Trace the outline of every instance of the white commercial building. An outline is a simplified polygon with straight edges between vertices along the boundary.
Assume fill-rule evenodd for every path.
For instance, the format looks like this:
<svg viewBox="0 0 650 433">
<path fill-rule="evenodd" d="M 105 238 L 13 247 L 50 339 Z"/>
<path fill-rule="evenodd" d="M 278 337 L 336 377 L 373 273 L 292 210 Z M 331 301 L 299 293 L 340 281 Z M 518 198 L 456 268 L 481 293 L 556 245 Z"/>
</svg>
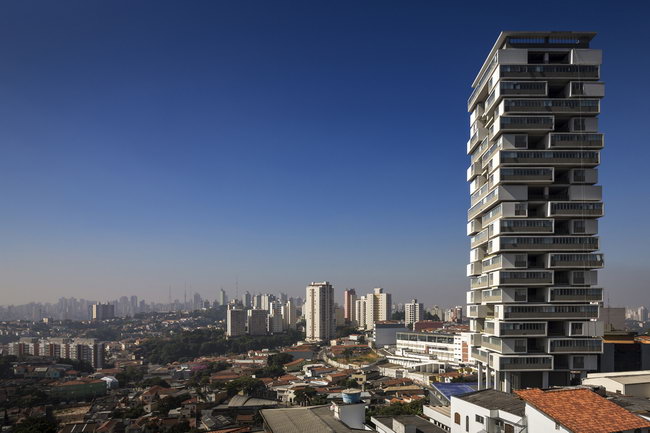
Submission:
<svg viewBox="0 0 650 433">
<path fill-rule="evenodd" d="M 466 147 L 472 161 L 467 173 L 471 193 L 467 227 L 471 251 L 467 273 L 471 280 L 467 300 L 471 329 L 474 333 L 472 356 L 479 361 L 479 384 L 501 390 L 569 384 L 573 374 L 582 375 L 597 369 L 598 356 L 602 351 L 602 327 L 596 324 L 603 291 L 597 287 L 597 269 L 603 267 L 603 255 L 599 253 L 598 220 L 603 214 L 602 192 L 597 183 L 603 136 L 598 130 L 598 117 L 605 86 L 600 81 L 601 50 L 589 48 L 594 32 L 502 32 L 472 85 L 473 91 L 468 102 L 470 117 L 470 137 Z"/>
<path fill-rule="evenodd" d="M 332 285 L 328 282 L 319 283 L 313 282 L 306 288 L 306 298 L 303 310 L 306 320 L 306 341 L 328 341 L 335 337 L 335 327 L 334 290 Z"/>
<path fill-rule="evenodd" d="M 600 386 L 605 388 L 609 392 L 633 397 L 650 398 L 650 371 L 645 370 L 643 371 L 631 371 L 621 372 L 599 373 L 589 373 L 585 379 L 583 379 L 582 384 L 592 386 Z"/>
</svg>

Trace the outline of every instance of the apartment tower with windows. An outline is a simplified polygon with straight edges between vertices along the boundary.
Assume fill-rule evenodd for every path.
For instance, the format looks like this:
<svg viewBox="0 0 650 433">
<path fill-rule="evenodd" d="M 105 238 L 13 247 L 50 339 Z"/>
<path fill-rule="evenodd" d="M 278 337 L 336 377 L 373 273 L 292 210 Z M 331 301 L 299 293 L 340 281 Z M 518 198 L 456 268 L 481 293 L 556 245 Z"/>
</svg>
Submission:
<svg viewBox="0 0 650 433">
<path fill-rule="evenodd" d="M 335 331 L 336 325 L 335 317 L 334 290 L 332 285 L 328 282 L 312 282 L 306 289 L 306 300 L 303 308 L 306 321 L 306 340 L 312 342 L 324 342 L 336 337 Z"/>
<path fill-rule="evenodd" d="M 602 325 L 597 321 L 603 290 L 597 287 L 597 269 L 603 267 L 603 255 L 599 253 L 598 220 L 603 214 L 601 186 L 596 185 L 603 137 L 598 131 L 598 116 L 605 86 L 600 81 L 601 50 L 589 48 L 595 34 L 586 32 L 502 32 L 476 77 L 468 104 L 470 116 L 470 138 L 466 146 L 472 162 L 466 173 L 471 193 L 467 230 L 472 245 L 467 273 L 471 281 L 467 299 L 472 337 L 472 356 L 479 365 L 479 387 L 509 391 L 520 388 L 565 385 L 597 367 L 598 356 L 602 351 Z"/>
</svg>

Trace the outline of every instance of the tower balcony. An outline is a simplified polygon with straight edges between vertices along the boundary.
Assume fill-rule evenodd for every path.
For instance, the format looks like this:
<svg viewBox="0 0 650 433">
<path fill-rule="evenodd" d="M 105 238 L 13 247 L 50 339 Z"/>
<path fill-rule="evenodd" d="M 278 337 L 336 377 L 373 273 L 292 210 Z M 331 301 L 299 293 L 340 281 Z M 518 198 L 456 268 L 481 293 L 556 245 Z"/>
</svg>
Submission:
<svg viewBox="0 0 650 433">
<path fill-rule="evenodd" d="M 598 237 L 592 236 L 501 236 L 493 239 L 488 242 L 488 254 L 493 254 L 505 251 L 553 251 L 558 250 L 581 251 L 595 251 L 599 249 L 599 241 Z"/>
<path fill-rule="evenodd" d="M 497 271 L 489 273 L 489 286 L 515 285 L 524 286 L 553 285 L 554 277 L 553 271 L 537 270 L 534 271 L 530 270 L 510 270 L 506 271 Z"/>
<path fill-rule="evenodd" d="M 590 269 L 603 268 L 604 264 L 604 258 L 603 254 L 597 253 L 550 253 L 545 256 L 546 267 L 554 269 L 563 268 L 577 268 Z"/>
<path fill-rule="evenodd" d="M 547 353 L 551 354 L 582 353 L 603 353 L 603 345 L 602 340 L 595 338 L 549 338 L 547 342 Z"/>
<path fill-rule="evenodd" d="M 498 287 L 496 288 L 482 290 L 482 302 L 487 303 L 504 303 L 523 302 L 527 302 L 528 298 L 527 293 L 527 288 Z"/>
<path fill-rule="evenodd" d="M 602 217 L 604 214 L 604 206 L 602 202 L 588 202 L 566 201 L 551 201 L 546 204 L 546 217 L 570 217 L 593 218 Z"/>
<path fill-rule="evenodd" d="M 559 165 L 585 167 L 592 167 L 597 166 L 600 162 L 600 155 L 599 151 L 591 150 L 502 150 L 495 153 L 494 157 L 487 163 L 487 168 L 490 172 L 502 165 L 533 165 L 550 165 L 557 166 Z"/>
<path fill-rule="evenodd" d="M 595 287 L 550 287 L 548 290 L 548 296 L 547 298 L 548 302 L 603 302 L 603 289 Z"/>
<path fill-rule="evenodd" d="M 543 78 L 566 79 L 578 79 L 582 80 L 589 79 L 596 80 L 600 78 L 600 66 L 595 64 L 527 64 L 521 65 L 517 64 L 513 65 L 501 64 L 499 70 L 500 78 Z"/>
<path fill-rule="evenodd" d="M 601 133 L 590 133 L 572 132 L 568 133 L 562 132 L 552 132 L 547 135 L 545 139 L 546 147 L 549 149 L 576 148 L 583 149 L 602 149 L 604 146 L 604 135 Z"/>
<path fill-rule="evenodd" d="M 488 279 L 488 275 L 480 275 L 482 276 L 472 277 L 470 279 L 470 285 L 471 289 L 478 289 L 487 288 L 489 283 Z"/>
<path fill-rule="evenodd" d="M 538 115 L 528 116 L 520 115 L 514 116 L 501 116 L 489 127 L 489 137 L 493 138 L 502 133 L 517 132 L 552 131 L 555 126 L 554 116 L 548 116 Z"/>
<path fill-rule="evenodd" d="M 501 201 L 513 201 L 528 200 L 528 187 L 525 185 L 506 185 L 502 186 L 499 186 L 495 188 L 481 199 L 468 210 L 468 221 L 476 218 L 479 214 L 493 205 Z"/>
<path fill-rule="evenodd" d="M 569 114 L 592 115 L 600 113 L 600 103 L 599 99 L 550 99 L 538 98 L 532 99 L 506 98 L 500 104 L 498 110 L 498 115 L 527 114 L 547 113 L 560 114 Z"/>
<path fill-rule="evenodd" d="M 492 256 L 485 259 L 481 262 L 482 266 L 482 271 L 485 272 L 502 269 L 517 269 L 519 268 L 524 269 L 528 267 L 528 261 L 527 254 L 501 254 Z"/>
<path fill-rule="evenodd" d="M 491 354 L 490 356 L 495 369 L 501 371 L 538 371 L 553 370 L 553 356 L 545 355 L 530 355 L 506 356 L 495 354 Z"/>
<path fill-rule="evenodd" d="M 503 320 L 514 319 L 539 319 L 543 320 L 564 319 L 597 319 L 599 314 L 598 305 L 583 305 L 569 304 L 565 305 L 551 304 L 532 304 L 528 305 L 495 305 L 495 317 Z"/>
<path fill-rule="evenodd" d="M 489 326 L 491 324 L 492 333 L 497 336 L 504 337 L 543 337 L 547 335 L 547 322 L 532 322 L 528 321 L 516 322 L 495 322 L 485 321 L 486 334 Z"/>
<path fill-rule="evenodd" d="M 554 183 L 554 167 L 502 167 L 495 170 L 488 178 L 488 186 L 490 187 L 502 183 L 524 183 L 529 184 L 531 183 L 542 184 Z"/>
<path fill-rule="evenodd" d="M 481 274 L 482 272 L 482 266 L 481 262 L 472 262 L 467 265 L 467 276 L 476 276 Z"/>
</svg>

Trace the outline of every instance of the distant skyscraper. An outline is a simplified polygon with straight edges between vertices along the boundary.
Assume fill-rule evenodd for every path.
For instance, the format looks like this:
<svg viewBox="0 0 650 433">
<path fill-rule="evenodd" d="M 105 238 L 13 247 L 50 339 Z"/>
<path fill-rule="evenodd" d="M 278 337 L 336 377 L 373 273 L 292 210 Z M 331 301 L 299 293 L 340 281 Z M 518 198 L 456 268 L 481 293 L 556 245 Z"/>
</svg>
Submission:
<svg viewBox="0 0 650 433">
<path fill-rule="evenodd" d="M 95 321 L 99 321 L 111 319 L 115 318 L 115 309 L 114 305 L 108 303 L 104 304 L 100 303 L 96 303 L 91 306 L 91 319 Z"/>
<path fill-rule="evenodd" d="M 467 229 L 471 249 L 467 275 L 471 277 L 467 311 L 473 336 L 471 354 L 479 363 L 479 386 L 503 390 L 564 385 L 598 368 L 598 355 L 602 353 L 601 326 L 596 322 L 603 289 L 594 287 L 597 282 L 597 268 L 603 267 L 603 255 L 599 253 L 598 218 L 603 215 L 601 187 L 596 185 L 603 137 L 598 131 L 598 117 L 604 86 L 600 79 L 602 52 L 589 47 L 594 32 L 502 32 L 476 77 L 468 104 L 471 125 L 467 150 L 472 160 L 467 172 L 471 195 Z"/>
<path fill-rule="evenodd" d="M 218 293 L 217 302 L 218 300 L 219 305 L 223 306 L 227 304 L 228 299 L 225 290 L 222 288 L 221 288 Z"/>
<path fill-rule="evenodd" d="M 226 335 L 229 337 L 234 337 L 244 335 L 246 332 L 246 327 L 247 317 L 246 310 L 235 308 L 229 308 L 227 312 L 227 331 Z"/>
<path fill-rule="evenodd" d="M 350 323 L 356 322 L 355 311 L 355 305 L 357 298 L 355 289 L 346 289 L 344 292 L 344 319 Z"/>
<path fill-rule="evenodd" d="M 251 308 L 252 306 L 252 299 L 251 295 L 247 290 L 242 296 L 242 303 L 245 308 Z"/>
<path fill-rule="evenodd" d="M 264 310 L 247 310 L 248 317 L 247 318 L 247 331 L 249 335 L 266 335 L 268 328 L 268 311 Z"/>
<path fill-rule="evenodd" d="M 405 303 L 405 324 L 408 325 L 423 320 L 424 315 L 424 311 L 423 304 L 417 302 L 417 299 L 413 299 L 410 303 Z"/>
<path fill-rule="evenodd" d="M 293 299 L 289 299 L 286 303 L 282 308 L 282 315 L 284 323 L 286 329 L 295 329 L 297 321 L 297 312 L 295 302 Z"/>
<path fill-rule="evenodd" d="M 328 282 L 317 283 L 313 282 L 306 288 L 306 300 L 303 309 L 306 320 L 306 341 L 325 341 L 329 340 L 335 336 L 335 331 L 334 290 L 332 285 Z"/>
</svg>

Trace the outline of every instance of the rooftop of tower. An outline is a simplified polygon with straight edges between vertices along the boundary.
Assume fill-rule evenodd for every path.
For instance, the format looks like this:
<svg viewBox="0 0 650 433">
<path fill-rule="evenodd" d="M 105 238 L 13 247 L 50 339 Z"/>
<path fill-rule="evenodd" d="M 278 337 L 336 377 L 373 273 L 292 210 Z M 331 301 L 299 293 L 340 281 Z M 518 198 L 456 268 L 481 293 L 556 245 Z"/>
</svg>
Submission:
<svg viewBox="0 0 650 433">
<path fill-rule="evenodd" d="M 505 48 L 589 48 L 590 41 L 596 36 L 595 32 L 552 31 L 551 31 L 503 31 L 500 34 L 472 84 L 473 88 L 477 86 L 479 79 L 488 67 L 490 62 L 497 50 Z"/>
</svg>

